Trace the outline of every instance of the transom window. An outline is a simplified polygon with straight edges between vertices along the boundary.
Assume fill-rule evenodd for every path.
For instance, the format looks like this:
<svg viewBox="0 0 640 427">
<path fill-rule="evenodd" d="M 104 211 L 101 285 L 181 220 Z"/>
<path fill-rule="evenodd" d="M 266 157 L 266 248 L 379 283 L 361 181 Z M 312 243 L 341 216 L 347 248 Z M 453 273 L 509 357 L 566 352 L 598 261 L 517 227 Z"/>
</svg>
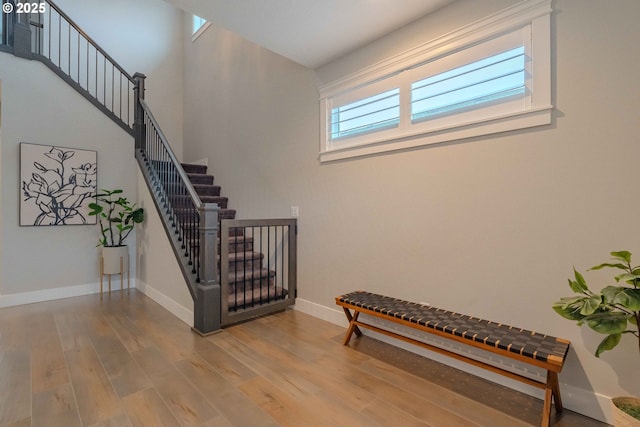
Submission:
<svg viewBox="0 0 640 427">
<path fill-rule="evenodd" d="M 399 124 L 400 108 L 399 88 L 395 88 L 388 91 L 368 97 L 358 101 L 338 107 L 332 109 L 331 118 L 331 136 L 332 140 L 380 130 L 395 127 Z"/>
<path fill-rule="evenodd" d="M 513 6 L 465 28 L 424 44 L 415 49 L 327 85 L 321 88 L 321 106 L 322 134 L 320 160 L 328 161 L 490 134 L 548 124 L 551 120 L 550 47 L 550 0 L 529 0 Z"/>
<path fill-rule="evenodd" d="M 196 15 L 192 15 L 192 41 L 194 41 L 212 24 L 205 19 Z"/>
<path fill-rule="evenodd" d="M 524 96 L 526 87 L 525 70 L 525 57 L 524 46 L 520 46 L 505 52 L 491 56 L 464 66 L 420 80 L 411 84 L 411 121 L 416 122 L 428 119 L 438 115 L 451 113 L 461 110 L 474 108 L 490 102 L 496 102 L 516 96 Z"/>
</svg>

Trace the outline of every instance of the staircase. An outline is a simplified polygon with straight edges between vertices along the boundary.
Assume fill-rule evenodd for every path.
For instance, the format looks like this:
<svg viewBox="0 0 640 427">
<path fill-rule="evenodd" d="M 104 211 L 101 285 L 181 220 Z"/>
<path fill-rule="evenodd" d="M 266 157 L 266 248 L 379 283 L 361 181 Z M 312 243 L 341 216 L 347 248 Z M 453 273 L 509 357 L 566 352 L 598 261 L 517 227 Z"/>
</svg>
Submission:
<svg viewBox="0 0 640 427">
<path fill-rule="evenodd" d="M 46 5 L 44 13 L 19 14 L 15 13 L 16 0 L 0 0 L 0 5 L 9 5 L 12 12 L 3 14 L 0 29 L 0 52 L 41 62 L 135 139 L 135 155 L 183 275 L 187 287 L 194 301 L 194 331 L 204 335 L 214 332 L 222 326 L 284 309 L 294 303 L 296 294 L 296 245 L 297 223 L 291 219 L 235 220 L 236 211 L 228 208 L 228 198 L 220 196 L 221 188 L 215 185 L 205 166 L 180 164 L 145 100 L 145 76 L 140 73 L 130 75 L 80 27 L 51 0 L 38 0 Z"/>
<path fill-rule="evenodd" d="M 227 296 L 226 300 L 229 311 L 236 312 L 287 298 L 288 290 L 282 286 L 278 286 L 275 270 L 265 266 L 265 254 L 255 248 L 256 238 L 246 234 L 244 227 L 230 227 L 227 239 L 226 250 L 222 252 L 220 236 L 217 241 L 219 255 L 217 259 L 218 271 L 226 271 L 224 280 L 220 279 L 220 284 L 227 280 L 226 292 Z M 228 208 L 228 198 L 221 196 L 221 187 L 214 184 L 214 177 L 207 174 L 207 166 L 192 164 L 181 164 L 202 202 L 207 203 L 214 203 L 219 206 L 218 217 L 220 221 L 235 219 L 236 211 Z M 225 269 L 221 265 L 221 258 L 225 258 Z M 254 235 L 255 228 L 249 232 Z"/>
</svg>

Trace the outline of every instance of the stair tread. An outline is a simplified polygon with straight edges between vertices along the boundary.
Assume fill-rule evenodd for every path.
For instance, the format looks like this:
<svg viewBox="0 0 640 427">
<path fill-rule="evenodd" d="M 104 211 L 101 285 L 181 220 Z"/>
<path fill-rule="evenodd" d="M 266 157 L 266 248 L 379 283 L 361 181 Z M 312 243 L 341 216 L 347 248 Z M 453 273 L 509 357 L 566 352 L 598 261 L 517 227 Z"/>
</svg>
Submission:
<svg viewBox="0 0 640 427">
<path fill-rule="evenodd" d="M 216 188 L 222 188 L 218 185 L 212 184 L 193 184 L 193 187 L 196 189 L 203 188 L 201 189 Z"/>
<path fill-rule="evenodd" d="M 196 173 L 206 173 L 207 169 L 208 169 L 207 166 L 203 165 L 185 163 L 181 163 L 182 167 L 185 171 L 186 172 L 195 171 L 199 171 Z"/>
</svg>

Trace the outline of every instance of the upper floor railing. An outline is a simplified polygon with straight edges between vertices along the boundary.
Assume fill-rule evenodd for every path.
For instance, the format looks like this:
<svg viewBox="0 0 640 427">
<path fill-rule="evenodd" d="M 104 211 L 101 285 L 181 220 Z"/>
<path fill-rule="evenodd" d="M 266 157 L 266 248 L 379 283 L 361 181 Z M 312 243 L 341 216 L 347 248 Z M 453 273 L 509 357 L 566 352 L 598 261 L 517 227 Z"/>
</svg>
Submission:
<svg viewBox="0 0 640 427">
<path fill-rule="evenodd" d="M 26 1 L 3 0 L 2 39 L 3 45 L 17 56 L 38 60 L 46 65 L 126 131 L 133 135 L 135 80 L 102 47 L 90 37 L 65 13 L 52 0 Z M 5 12 L 12 9 L 12 13 Z"/>
</svg>

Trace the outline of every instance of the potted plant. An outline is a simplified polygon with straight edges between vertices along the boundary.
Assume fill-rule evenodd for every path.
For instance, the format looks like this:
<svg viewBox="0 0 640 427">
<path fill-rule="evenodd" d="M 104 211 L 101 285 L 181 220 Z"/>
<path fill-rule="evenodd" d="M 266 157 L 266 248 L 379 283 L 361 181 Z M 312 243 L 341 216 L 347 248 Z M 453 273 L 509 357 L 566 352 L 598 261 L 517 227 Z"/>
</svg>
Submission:
<svg viewBox="0 0 640 427">
<path fill-rule="evenodd" d="M 101 235 L 98 246 L 102 246 L 102 258 L 103 266 L 102 273 L 107 274 L 120 273 L 124 270 L 128 270 L 128 247 L 123 243 L 136 224 L 142 223 L 144 219 L 144 208 L 136 208 L 127 198 L 122 196 L 123 190 L 116 189 L 114 190 L 102 190 L 96 197 L 96 202 L 88 205 L 91 210 L 88 215 L 95 215 L 98 219 Z"/>
<path fill-rule="evenodd" d="M 606 335 L 596 349 L 595 356 L 599 357 L 603 352 L 615 348 L 619 343 L 623 335 L 636 336 L 640 352 L 640 266 L 633 266 L 631 262 L 631 253 L 627 251 L 610 252 L 614 262 L 599 264 L 589 270 L 599 270 L 605 268 L 611 268 L 619 270 L 620 274 L 615 276 L 615 285 L 606 286 L 599 292 L 594 292 L 589 289 L 583 276 L 574 267 L 574 279 L 568 279 L 570 288 L 577 294 L 571 297 L 565 297 L 553 304 L 553 309 L 559 314 L 567 319 L 577 321 L 579 326 L 586 324 L 595 331 Z M 617 426 L 640 426 L 640 399 L 629 397 L 619 397 L 613 399 L 614 418 Z"/>
</svg>

